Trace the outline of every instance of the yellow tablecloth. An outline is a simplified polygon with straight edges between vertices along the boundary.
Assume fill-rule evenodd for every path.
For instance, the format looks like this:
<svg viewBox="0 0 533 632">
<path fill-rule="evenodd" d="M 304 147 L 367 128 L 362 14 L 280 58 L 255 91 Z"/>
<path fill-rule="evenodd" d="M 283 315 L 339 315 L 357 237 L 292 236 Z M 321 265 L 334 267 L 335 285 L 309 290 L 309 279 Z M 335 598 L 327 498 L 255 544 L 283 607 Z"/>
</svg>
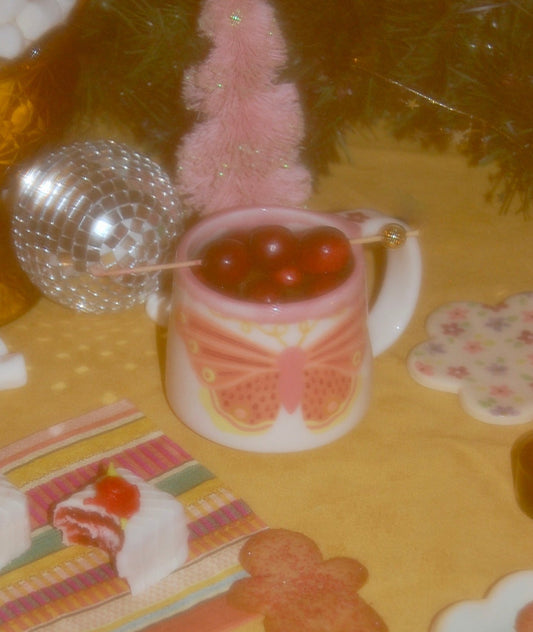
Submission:
<svg viewBox="0 0 533 632">
<path fill-rule="evenodd" d="M 370 207 L 402 218 L 420 228 L 424 267 L 420 299 L 414 318 L 399 341 L 375 361 L 375 387 L 370 410 L 358 427 L 346 437 L 319 450 L 287 455 L 260 455 L 235 451 L 214 444 L 192 433 L 173 416 L 163 392 L 164 334 L 146 315 L 143 306 L 119 314 L 91 315 L 77 313 L 43 298 L 27 314 L 0 328 L 0 337 L 12 352 L 23 352 L 28 368 L 27 386 L 0 392 L 1 446 L 55 423 L 127 397 L 185 449 L 215 473 L 254 509 L 269 525 L 302 531 L 317 541 L 326 556 L 346 555 L 358 558 L 368 567 L 371 577 L 361 593 L 382 615 L 393 632 L 427 632 L 434 614 L 452 602 L 481 597 L 498 578 L 519 569 L 533 569 L 533 522 L 520 512 L 513 495 L 509 452 L 515 438 L 533 427 L 533 423 L 506 427 L 485 424 L 464 413 L 456 395 L 427 389 L 414 381 L 405 369 L 409 350 L 426 338 L 424 323 L 430 313 L 445 302 L 463 300 L 496 303 L 513 294 L 533 290 L 531 255 L 533 223 L 520 216 L 500 216 L 497 206 L 485 202 L 489 170 L 468 167 L 461 155 L 425 152 L 415 145 L 368 133 L 350 138 L 350 159 L 332 167 L 330 175 L 320 181 L 309 207 L 322 210 Z M 258 622 L 244 628 L 252 632 L 263 629 Z"/>
</svg>

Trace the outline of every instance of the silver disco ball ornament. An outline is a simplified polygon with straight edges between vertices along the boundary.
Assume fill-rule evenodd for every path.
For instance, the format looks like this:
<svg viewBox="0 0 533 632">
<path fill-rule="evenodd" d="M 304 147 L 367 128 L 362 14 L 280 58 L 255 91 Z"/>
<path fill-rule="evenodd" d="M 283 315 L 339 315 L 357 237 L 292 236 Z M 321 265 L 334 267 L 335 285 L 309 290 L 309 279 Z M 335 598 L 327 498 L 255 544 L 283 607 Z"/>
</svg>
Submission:
<svg viewBox="0 0 533 632">
<path fill-rule="evenodd" d="M 117 276 L 96 276 L 91 273 L 93 265 L 106 269 L 135 267 L 141 265 L 155 265 L 168 261 L 176 241 L 183 228 L 183 214 L 178 206 L 176 192 L 169 178 L 158 165 L 150 159 L 117 142 L 107 140 L 94 142 L 78 142 L 58 149 L 40 158 L 17 174 L 9 193 L 12 216 L 12 238 L 19 263 L 30 279 L 47 297 L 66 306 L 85 312 L 117 311 L 144 301 L 158 286 L 160 273 L 124 274 Z"/>
</svg>

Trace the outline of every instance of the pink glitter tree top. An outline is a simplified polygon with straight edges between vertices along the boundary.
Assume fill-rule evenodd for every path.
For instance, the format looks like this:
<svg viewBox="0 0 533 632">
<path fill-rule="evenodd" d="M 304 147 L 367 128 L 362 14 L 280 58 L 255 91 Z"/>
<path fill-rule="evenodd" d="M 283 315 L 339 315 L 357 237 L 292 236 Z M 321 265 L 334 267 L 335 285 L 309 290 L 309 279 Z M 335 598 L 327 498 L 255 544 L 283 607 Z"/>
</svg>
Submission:
<svg viewBox="0 0 533 632">
<path fill-rule="evenodd" d="M 262 0 L 206 0 L 199 19 L 199 29 L 213 44 L 204 61 L 186 73 L 184 88 L 184 100 L 188 107 L 198 112 L 198 122 L 184 138 L 177 152 L 177 180 L 178 190 L 185 204 L 200 213 L 206 214 L 234 206 L 255 205 L 302 205 L 311 193 L 311 176 L 299 159 L 299 151 L 304 133 L 303 117 L 296 85 L 288 83 L 278 83 L 277 79 L 287 59 L 286 47 L 272 7 Z"/>
</svg>

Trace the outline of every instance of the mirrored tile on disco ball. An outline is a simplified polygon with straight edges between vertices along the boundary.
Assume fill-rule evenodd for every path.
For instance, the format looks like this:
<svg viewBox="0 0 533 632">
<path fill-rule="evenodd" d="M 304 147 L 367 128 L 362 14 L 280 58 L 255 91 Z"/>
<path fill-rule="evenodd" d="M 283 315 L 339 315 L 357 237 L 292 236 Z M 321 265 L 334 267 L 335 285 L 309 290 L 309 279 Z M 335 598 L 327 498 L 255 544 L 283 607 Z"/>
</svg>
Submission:
<svg viewBox="0 0 533 632">
<path fill-rule="evenodd" d="M 158 288 L 160 272 L 97 278 L 88 271 L 91 266 L 97 265 L 107 269 L 114 267 L 133 267 L 167 262 L 183 229 L 184 219 L 173 184 L 158 164 L 124 145 L 111 140 L 80 142 L 62 147 L 35 160 L 29 167 L 20 170 L 11 191 L 12 237 L 19 263 L 30 279 L 47 297 L 69 307 L 87 312 L 113 311 L 130 307 L 143 301 Z"/>
</svg>

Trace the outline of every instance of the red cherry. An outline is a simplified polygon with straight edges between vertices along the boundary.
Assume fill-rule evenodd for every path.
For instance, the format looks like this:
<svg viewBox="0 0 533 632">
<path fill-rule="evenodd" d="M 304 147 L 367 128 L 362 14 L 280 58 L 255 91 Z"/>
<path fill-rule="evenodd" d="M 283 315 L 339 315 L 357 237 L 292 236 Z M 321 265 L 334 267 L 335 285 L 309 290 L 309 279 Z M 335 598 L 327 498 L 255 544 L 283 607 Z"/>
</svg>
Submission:
<svg viewBox="0 0 533 632">
<path fill-rule="evenodd" d="M 123 477 L 111 475 L 113 476 L 104 476 L 95 483 L 96 495 L 94 502 L 102 506 L 108 511 L 122 518 L 129 518 L 140 509 L 140 493 L 138 487 L 130 483 Z"/>
<path fill-rule="evenodd" d="M 200 268 L 201 273 L 206 282 L 219 289 L 233 289 L 246 278 L 250 269 L 251 263 L 247 246 L 242 242 L 236 239 L 228 238 L 223 238 L 215 240 L 208 245 L 201 256 L 202 262 Z"/>
<path fill-rule="evenodd" d="M 279 285 L 275 283 L 272 279 L 265 277 L 259 277 L 251 280 L 246 285 L 243 291 L 243 295 L 245 299 L 257 302 L 270 304 L 275 303 L 279 303 L 282 297 L 282 291 Z"/>
<path fill-rule="evenodd" d="M 304 276 L 300 268 L 296 265 L 287 265 L 274 271 L 272 276 L 275 282 L 280 286 L 286 288 L 295 289 L 301 286 Z"/>
<path fill-rule="evenodd" d="M 306 285 L 306 294 L 310 297 L 315 297 L 327 293 L 340 285 L 345 279 L 347 275 L 327 274 L 320 274 L 316 275 L 310 275 L 310 276 Z"/>
<path fill-rule="evenodd" d="M 349 241 L 342 231 L 332 226 L 321 226 L 306 230 L 301 236 L 300 241 L 301 251 L 299 261 L 302 270 L 307 273 L 314 274 L 324 274 L 339 273 L 349 265 L 352 259 L 352 253 Z"/>
<path fill-rule="evenodd" d="M 271 269 L 280 267 L 295 260 L 298 249 L 298 240 L 291 230 L 286 227 L 279 225 L 263 225 L 255 228 L 251 231 L 249 240 L 251 253 L 255 263 L 262 269 Z"/>
<path fill-rule="evenodd" d="M 248 245 L 250 233 L 250 230 L 245 228 L 238 228 L 227 231 L 222 235 L 226 239 L 234 239 L 241 242 L 245 245 Z"/>
</svg>

